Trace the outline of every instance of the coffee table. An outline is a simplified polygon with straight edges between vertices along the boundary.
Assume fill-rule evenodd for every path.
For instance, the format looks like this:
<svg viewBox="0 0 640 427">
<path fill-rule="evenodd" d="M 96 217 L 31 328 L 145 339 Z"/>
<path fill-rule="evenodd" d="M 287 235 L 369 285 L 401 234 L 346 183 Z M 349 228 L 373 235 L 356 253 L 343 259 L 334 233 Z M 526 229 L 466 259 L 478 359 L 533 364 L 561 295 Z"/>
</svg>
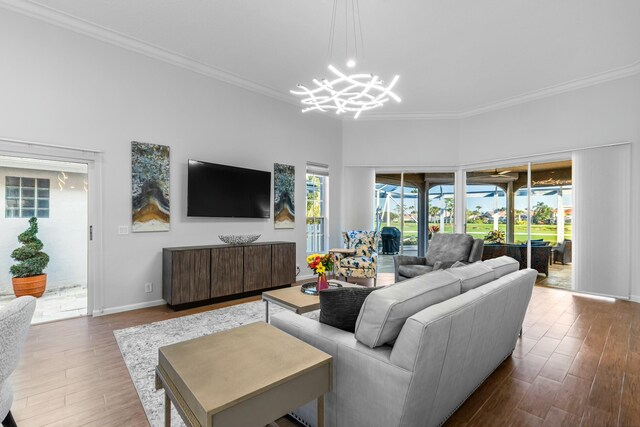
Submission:
<svg viewBox="0 0 640 427">
<path fill-rule="evenodd" d="M 262 293 L 262 299 L 265 303 L 265 321 L 269 323 L 269 304 L 272 303 L 289 310 L 293 311 L 297 314 L 302 314 L 316 310 L 320 308 L 319 296 L 306 294 L 301 291 L 300 285 L 287 288 L 283 288 Z M 329 280 L 328 283 L 336 283 L 346 287 L 356 287 L 361 286 L 352 283 L 336 280 Z"/>
<path fill-rule="evenodd" d="M 165 426 L 170 427 L 172 402 L 187 426 L 198 427 L 235 427 L 264 426 L 308 402 L 317 399 L 318 411 L 318 425 L 323 427 L 324 415 L 324 394 L 331 390 L 332 374 L 332 357 L 302 341 L 295 338 L 266 323 L 259 322 L 160 348 L 158 365 L 156 369 L 156 389 L 165 389 Z"/>
</svg>

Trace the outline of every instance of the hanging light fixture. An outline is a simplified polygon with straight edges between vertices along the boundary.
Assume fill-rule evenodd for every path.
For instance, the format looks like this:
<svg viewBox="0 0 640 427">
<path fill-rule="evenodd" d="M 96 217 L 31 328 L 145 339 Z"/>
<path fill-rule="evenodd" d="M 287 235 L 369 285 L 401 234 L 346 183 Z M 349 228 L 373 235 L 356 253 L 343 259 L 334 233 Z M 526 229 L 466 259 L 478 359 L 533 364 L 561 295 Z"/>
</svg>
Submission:
<svg viewBox="0 0 640 427">
<path fill-rule="evenodd" d="M 323 112 L 333 111 L 337 114 L 353 113 L 356 120 L 362 112 L 381 107 L 391 99 L 401 103 L 401 98 L 392 91 L 400 76 L 395 75 L 387 86 L 377 75 L 364 73 L 346 74 L 335 66 L 330 64 L 327 69 L 334 75 L 331 79 L 312 79 L 314 86 L 310 88 L 298 83 L 298 90 L 290 90 L 292 94 L 302 97 L 301 102 L 304 106 L 302 113 L 315 110 Z M 355 68 L 359 54 L 363 56 L 364 48 L 359 9 L 359 0 L 345 0 L 345 55 L 347 68 Z M 328 54 L 328 61 L 332 62 L 338 0 L 334 0 L 330 32 Z M 349 50 L 349 3 L 351 7 L 351 15 L 353 39 L 353 50 Z M 360 52 L 357 48 L 360 43 Z"/>
</svg>

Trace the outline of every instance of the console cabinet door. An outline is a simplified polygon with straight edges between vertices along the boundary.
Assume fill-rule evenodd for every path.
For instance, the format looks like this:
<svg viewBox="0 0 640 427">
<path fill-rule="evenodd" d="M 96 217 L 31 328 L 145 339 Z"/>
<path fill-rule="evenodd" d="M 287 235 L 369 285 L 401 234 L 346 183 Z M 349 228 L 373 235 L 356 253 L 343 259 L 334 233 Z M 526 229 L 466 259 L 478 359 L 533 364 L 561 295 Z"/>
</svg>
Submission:
<svg viewBox="0 0 640 427">
<path fill-rule="evenodd" d="M 296 281 L 296 247 L 295 243 L 272 244 L 272 287 L 276 287 L 291 284 Z"/>
<path fill-rule="evenodd" d="M 227 248 L 215 248 L 211 249 L 211 298 L 219 297 L 237 294 L 242 294 L 244 287 L 243 260 L 243 247 L 231 247 Z"/>
<path fill-rule="evenodd" d="M 271 287 L 272 259 L 272 245 L 256 245 L 254 246 L 244 246 L 244 292 L 248 292 L 257 290 L 266 289 Z"/>
<path fill-rule="evenodd" d="M 193 250 L 175 251 L 172 255 L 173 272 L 172 277 L 172 304 L 175 305 L 205 300 L 210 298 L 210 249 L 201 249 L 199 250 Z"/>
</svg>

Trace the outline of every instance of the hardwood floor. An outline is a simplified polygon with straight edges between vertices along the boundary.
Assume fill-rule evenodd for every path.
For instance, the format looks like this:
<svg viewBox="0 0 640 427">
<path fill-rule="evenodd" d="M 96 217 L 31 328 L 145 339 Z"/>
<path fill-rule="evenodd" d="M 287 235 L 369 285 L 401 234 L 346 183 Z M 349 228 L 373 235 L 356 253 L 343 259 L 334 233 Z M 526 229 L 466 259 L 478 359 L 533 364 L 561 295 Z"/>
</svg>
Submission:
<svg viewBox="0 0 640 427">
<path fill-rule="evenodd" d="M 582 297 L 566 291 L 536 286 L 524 324 L 524 332 L 511 358 L 507 359 L 452 416 L 446 425 L 461 426 L 531 425 L 536 426 L 640 426 L 640 304 L 618 301 L 614 303 Z M 13 377 L 15 396 L 12 410 L 19 426 L 148 426 L 147 420 L 113 335 L 113 330 L 186 315 L 258 299 L 253 298 L 178 312 L 174 312 L 166 307 L 158 307 L 94 318 L 82 318 L 32 326 L 21 362 Z M 384 276 L 378 284 L 388 284 L 394 279 Z"/>
</svg>

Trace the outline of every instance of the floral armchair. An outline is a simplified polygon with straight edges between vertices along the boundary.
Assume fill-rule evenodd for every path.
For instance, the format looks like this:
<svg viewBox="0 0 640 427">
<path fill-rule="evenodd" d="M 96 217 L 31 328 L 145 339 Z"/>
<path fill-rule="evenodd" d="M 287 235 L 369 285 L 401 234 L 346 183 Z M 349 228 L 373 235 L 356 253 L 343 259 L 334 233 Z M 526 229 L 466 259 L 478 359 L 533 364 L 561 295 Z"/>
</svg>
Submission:
<svg viewBox="0 0 640 427">
<path fill-rule="evenodd" d="M 352 277 L 365 278 L 373 278 L 375 287 L 377 279 L 377 246 L 380 233 L 376 231 L 353 230 L 341 233 L 347 249 L 354 249 L 356 254 L 349 256 L 341 257 L 337 260 L 338 270 L 337 274 L 346 278 Z"/>
</svg>

